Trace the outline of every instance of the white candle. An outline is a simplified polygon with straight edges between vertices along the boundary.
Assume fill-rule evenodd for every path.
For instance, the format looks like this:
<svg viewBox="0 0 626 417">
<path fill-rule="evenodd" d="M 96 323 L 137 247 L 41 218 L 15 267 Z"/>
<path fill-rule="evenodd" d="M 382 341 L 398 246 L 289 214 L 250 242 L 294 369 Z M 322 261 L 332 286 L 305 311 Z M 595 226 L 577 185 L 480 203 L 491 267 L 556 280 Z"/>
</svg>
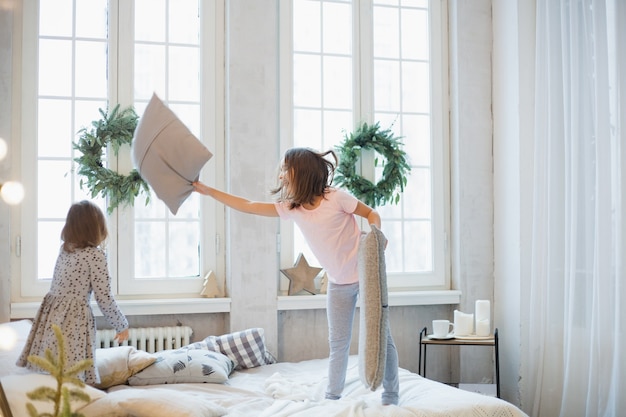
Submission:
<svg viewBox="0 0 626 417">
<path fill-rule="evenodd" d="M 489 336 L 490 334 L 490 324 L 489 320 L 479 320 L 481 321 L 476 321 L 476 335 L 482 337 Z"/>
<path fill-rule="evenodd" d="M 476 321 L 489 320 L 490 318 L 490 301 L 488 300 L 476 300 L 475 305 L 475 315 Z"/>
<path fill-rule="evenodd" d="M 474 314 L 468 313 L 464 313 L 458 310 L 454 310 L 454 329 L 455 335 L 460 336 L 469 336 L 473 333 L 474 329 Z"/>
<path fill-rule="evenodd" d="M 476 300 L 475 305 L 475 319 L 476 321 L 475 325 L 476 335 L 482 337 L 489 336 L 490 332 L 490 300 Z"/>
</svg>

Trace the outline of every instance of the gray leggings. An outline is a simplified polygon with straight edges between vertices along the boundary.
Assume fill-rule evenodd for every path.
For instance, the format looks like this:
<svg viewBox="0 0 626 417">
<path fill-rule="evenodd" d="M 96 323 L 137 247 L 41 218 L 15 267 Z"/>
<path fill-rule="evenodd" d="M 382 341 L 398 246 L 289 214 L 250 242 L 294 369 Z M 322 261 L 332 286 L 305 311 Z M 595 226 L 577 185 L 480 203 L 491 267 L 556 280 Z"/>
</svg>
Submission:
<svg viewBox="0 0 626 417">
<path fill-rule="evenodd" d="M 359 287 L 358 283 L 343 285 L 329 283 L 327 293 L 327 316 L 329 328 L 329 343 L 330 351 L 328 376 L 329 382 L 325 398 L 332 399 L 339 399 L 344 388 L 352 333 L 352 328 Z M 397 403 L 399 390 L 398 367 L 398 355 L 388 324 L 387 327 L 387 352 L 383 385 L 384 390 L 382 396 L 384 402 Z"/>
</svg>

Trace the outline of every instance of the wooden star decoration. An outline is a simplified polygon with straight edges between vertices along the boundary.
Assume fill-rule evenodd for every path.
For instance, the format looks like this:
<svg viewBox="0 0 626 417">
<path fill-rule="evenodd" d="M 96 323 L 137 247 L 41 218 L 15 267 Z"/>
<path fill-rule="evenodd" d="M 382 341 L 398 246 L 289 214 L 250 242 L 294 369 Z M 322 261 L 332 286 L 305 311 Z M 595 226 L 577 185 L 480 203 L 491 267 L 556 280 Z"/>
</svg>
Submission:
<svg viewBox="0 0 626 417">
<path fill-rule="evenodd" d="M 290 268 L 281 269 L 281 272 L 288 278 L 290 282 L 289 284 L 288 295 L 293 295 L 303 290 L 308 292 L 311 294 L 316 294 L 316 290 L 314 282 L 315 278 L 323 268 L 315 267 L 310 267 L 306 259 L 302 253 L 300 253 L 294 265 L 294 267 Z"/>
<path fill-rule="evenodd" d="M 320 283 L 320 293 L 323 294 L 327 294 L 328 280 L 328 276 L 326 272 L 322 275 L 322 277 Z"/>
</svg>

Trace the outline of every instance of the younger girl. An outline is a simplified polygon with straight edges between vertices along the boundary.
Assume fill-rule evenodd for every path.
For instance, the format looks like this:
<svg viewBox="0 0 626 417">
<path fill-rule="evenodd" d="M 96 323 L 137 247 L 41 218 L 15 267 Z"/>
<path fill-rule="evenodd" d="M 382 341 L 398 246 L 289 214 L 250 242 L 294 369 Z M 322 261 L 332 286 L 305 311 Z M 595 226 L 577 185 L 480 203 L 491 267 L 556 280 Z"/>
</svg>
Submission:
<svg viewBox="0 0 626 417">
<path fill-rule="evenodd" d="M 56 323 L 61 329 L 66 342 L 66 365 L 70 366 L 84 359 L 94 359 L 96 346 L 96 328 L 93 313 L 90 306 L 90 299 L 93 291 L 99 307 L 110 326 L 117 330 L 116 341 L 121 342 L 128 339 L 128 322 L 116 304 L 111 289 L 111 282 L 105 252 L 99 247 L 108 235 L 105 217 L 99 207 L 87 200 L 71 205 L 61 234 L 62 244 L 55 268 L 50 290 L 44 298 L 35 318 L 23 351 L 16 365 L 42 371 L 26 360 L 29 355 L 44 356 L 46 349 L 50 349 L 55 357 L 58 353 L 58 344 L 51 325 Z M 96 367 L 92 366 L 78 377 L 89 385 L 101 383 Z"/>
<path fill-rule="evenodd" d="M 361 217 L 380 228 L 381 219 L 377 212 L 346 192 L 330 187 L 337 159 L 333 151 L 319 153 L 307 148 L 292 148 L 285 153 L 279 178 L 280 184 L 272 193 L 280 195 L 276 203 L 255 202 L 217 190 L 200 182 L 193 183 L 195 191 L 212 197 L 224 204 L 241 212 L 293 220 L 299 227 L 309 246 L 328 275 L 329 283 L 327 293 L 327 315 L 329 326 L 329 339 L 330 351 L 328 377 L 329 383 L 326 393 L 326 399 L 339 399 L 344 388 L 351 338 L 351 333 L 359 286 L 357 257 L 361 234 L 354 214 Z M 397 404 L 399 387 L 397 351 L 391 335 L 387 329 L 387 354 L 382 397 L 382 404 Z M 334 159 L 334 163 L 324 158 L 330 154 Z"/>
</svg>

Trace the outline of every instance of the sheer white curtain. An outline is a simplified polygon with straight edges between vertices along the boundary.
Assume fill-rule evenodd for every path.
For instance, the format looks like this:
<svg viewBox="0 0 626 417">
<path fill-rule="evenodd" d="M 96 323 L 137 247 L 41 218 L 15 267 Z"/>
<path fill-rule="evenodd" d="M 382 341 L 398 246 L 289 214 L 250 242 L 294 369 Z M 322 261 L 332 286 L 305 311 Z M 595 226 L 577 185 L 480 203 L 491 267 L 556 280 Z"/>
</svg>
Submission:
<svg viewBox="0 0 626 417">
<path fill-rule="evenodd" d="M 522 349 L 522 406 L 534 416 L 611 416 L 626 415 L 626 319 L 625 239 L 626 235 L 626 134 L 624 128 L 626 113 L 626 2 L 622 0 L 537 0 L 536 30 L 535 153 L 533 211 L 533 257 L 529 284 L 530 299 L 524 307 L 528 323 Z"/>
</svg>

